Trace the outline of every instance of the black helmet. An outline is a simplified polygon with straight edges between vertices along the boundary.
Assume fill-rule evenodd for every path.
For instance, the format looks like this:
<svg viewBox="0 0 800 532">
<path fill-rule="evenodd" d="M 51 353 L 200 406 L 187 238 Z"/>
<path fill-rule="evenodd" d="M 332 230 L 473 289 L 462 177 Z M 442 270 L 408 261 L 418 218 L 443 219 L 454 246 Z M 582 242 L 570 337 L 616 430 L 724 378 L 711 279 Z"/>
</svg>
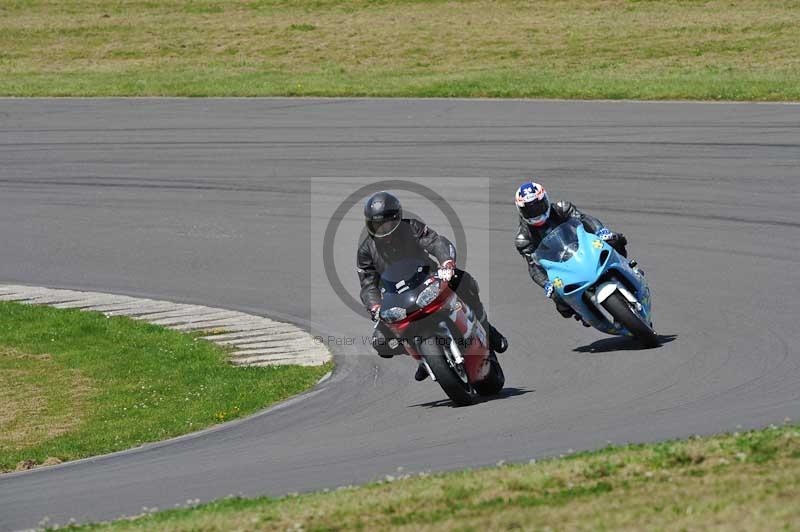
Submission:
<svg viewBox="0 0 800 532">
<path fill-rule="evenodd" d="M 397 197 L 385 191 L 374 193 L 367 201 L 364 208 L 364 212 L 366 227 L 369 233 L 374 237 L 384 237 L 392 233 L 399 225 L 402 219 L 402 207 Z"/>
</svg>

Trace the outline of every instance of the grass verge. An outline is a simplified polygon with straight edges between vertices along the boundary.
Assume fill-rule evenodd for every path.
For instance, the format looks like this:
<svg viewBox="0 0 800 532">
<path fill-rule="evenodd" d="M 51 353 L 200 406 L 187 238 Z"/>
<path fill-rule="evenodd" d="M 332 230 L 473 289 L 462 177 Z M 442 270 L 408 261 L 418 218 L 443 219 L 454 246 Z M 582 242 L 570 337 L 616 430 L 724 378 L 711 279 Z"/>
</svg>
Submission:
<svg viewBox="0 0 800 532">
<path fill-rule="evenodd" d="M 123 521 L 77 527 L 81 530 L 163 530 L 167 531 L 214 530 L 469 530 L 560 529 L 574 530 L 631 529 L 637 530 L 682 529 L 790 530 L 800 527 L 800 427 L 787 427 L 648 445 L 616 447 L 562 459 L 437 475 L 403 475 L 364 487 L 273 499 L 228 499 L 189 509 L 172 510 Z"/>
<path fill-rule="evenodd" d="M 218 96 L 297 95 L 316 96 L 459 96 L 669 99 L 800 100 L 800 5 L 799 1 L 739 0 L 688 2 L 681 0 L 492 1 L 276 0 L 175 0 L 154 2 L 149 0 L 8 0 L 0 4 L 0 94 L 18 96 L 131 96 L 135 95 Z"/>
<path fill-rule="evenodd" d="M 239 368 L 226 364 L 224 349 L 196 337 L 121 317 L 107 318 L 101 314 L 0 302 L 0 472 L 112 452 L 194 431 L 219 422 L 243 416 L 302 391 L 314 384 L 330 369 L 330 365 L 318 367 L 285 366 L 260 368 Z"/>
</svg>

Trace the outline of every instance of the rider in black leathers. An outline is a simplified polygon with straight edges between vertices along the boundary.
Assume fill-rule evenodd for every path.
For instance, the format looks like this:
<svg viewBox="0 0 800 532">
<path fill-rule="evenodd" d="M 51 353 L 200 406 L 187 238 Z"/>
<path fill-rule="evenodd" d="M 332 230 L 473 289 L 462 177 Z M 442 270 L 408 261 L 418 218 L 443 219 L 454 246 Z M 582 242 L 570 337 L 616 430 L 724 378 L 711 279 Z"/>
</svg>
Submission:
<svg viewBox="0 0 800 532">
<path fill-rule="evenodd" d="M 427 261 L 432 269 L 438 271 L 440 277 L 449 281 L 450 286 L 473 311 L 486 330 L 490 345 L 495 352 L 502 353 L 507 349 L 507 340 L 488 321 L 484 307 L 480 299 L 477 282 L 468 272 L 456 268 L 456 250 L 452 243 L 419 220 L 402 218 L 402 208 L 398 199 L 388 192 L 378 192 L 370 197 L 365 204 L 365 220 L 369 234 L 360 243 L 357 254 L 357 270 L 361 286 L 360 297 L 365 307 L 377 324 L 372 340 L 373 346 L 381 357 L 388 358 L 406 351 L 393 334 L 378 318 L 382 297 L 379 286 L 380 276 L 387 266 L 395 261 L 414 257 Z M 424 380 L 428 375 L 427 370 L 420 364 L 415 375 L 415 380 Z"/>
<path fill-rule="evenodd" d="M 582 212 L 570 202 L 562 201 L 551 203 L 546 192 L 542 186 L 533 182 L 526 182 L 519 187 L 515 200 L 520 216 L 519 226 L 515 241 L 517 251 L 525 258 L 531 277 L 536 284 L 545 289 L 546 295 L 554 300 L 557 310 L 563 317 L 568 318 L 575 314 L 572 308 L 548 287 L 548 277 L 546 271 L 536 260 L 533 254 L 541 241 L 548 233 L 571 217 L 579 219 L 587 231 L 599 235 L 621 255 L 627 257 L 627 239 L 620 233 L 613 233 L 606 229 L 598 219 Z"/>
</svg>

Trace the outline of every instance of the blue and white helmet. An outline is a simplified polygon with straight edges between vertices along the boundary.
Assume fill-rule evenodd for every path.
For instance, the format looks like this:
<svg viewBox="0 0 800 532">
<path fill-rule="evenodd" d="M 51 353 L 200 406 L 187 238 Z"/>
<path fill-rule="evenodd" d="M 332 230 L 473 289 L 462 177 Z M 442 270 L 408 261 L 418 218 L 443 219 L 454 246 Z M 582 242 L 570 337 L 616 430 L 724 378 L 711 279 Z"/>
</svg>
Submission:
<svg viewBox="0 0 800 532">
<path fill-rule="evenodd" d="M 525 182 L 518 189 L 515 196 L 515 203 L 522 219 L 530 225 L 537 226 L 543 225 L 548 219 L 550 212 L 550 204 L 548 195 L 543 186 L 534 182 Z"/>
</svg>

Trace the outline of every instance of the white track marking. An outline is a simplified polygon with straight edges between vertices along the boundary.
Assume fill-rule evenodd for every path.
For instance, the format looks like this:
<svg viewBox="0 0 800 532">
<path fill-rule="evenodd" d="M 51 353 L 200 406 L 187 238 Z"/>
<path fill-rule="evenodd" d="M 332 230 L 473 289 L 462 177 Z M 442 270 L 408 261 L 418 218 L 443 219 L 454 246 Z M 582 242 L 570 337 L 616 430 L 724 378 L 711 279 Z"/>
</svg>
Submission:
<svg viewBox="0 0 800 532">
<path fill-rule="evenodd" d="M 223 345 L 228 345 L 237 346 L 241 349 L 252 347 L 256 344 L 267 342 L 283 342 L 289 340 L 294 340 L 302 338 L 302 335 L 300 335 L 295 332 L 279 332 L 281 333 L 266 334 L 262 334 L 247 337 L 228 340 L 215 340 L 215 343 Z"/>
<path fill-rule="evenodd" d="M 232 331 L 249 331 L 263 329 L 265 324 L 260 320 L 254 320 L 232 319 L 230 320 L 221 320 L 213 322 L 204 322 L 200 324 L 177 325 L 170 328 L 177 330 L 184 331 L 199 330 L 203 331 L 218 330 L 223 332 Z"/>
<path fill-rule="evenodd" d="M 210 309 L 201 309 L 188 314 L 184 314 L 176 316 L 157 319 L 143 318 L 147 321 L 156 324 L 166 326 L 184 324 L 195 324 L 209 322 L 218 322 L 223 319 L 234 317 L 240 318 L 240 314 L 229 311 L 217 311 L 209 312 Z"/>
<path fill-rule="evenodd" d="M 294 325 L 236 311 L 217 308 L 101 293 L 0 284 L 0 301 L 16 301 L 21 303 L 37 305 L 42 304 L 58 308 L 100 312 L 109 317 L 126 316 L 180 331 L 214 331 L 201 338 L 233 350 L 228 354 L 231 364 L 238 366 L 295 365 L 315 366 L 323 364 L 331 359 L 331 354 L 325 347 L 316 343 L 310 334 Z"/>
<path fill-rule="evenodd" d="M 275 326 L 273 327 L 265 328 L 229 333 L 215 334 L 207 336 L 203 336 L 202 339 L 211 340 L 217 343 L 224 344 L 228 341 L 233 341 L 239 339 L 244 339 L 274 334 L 283 334 L 296 331 L 292 328 L 288 329 L 284 327 Z"/>
<path fill-rule="evenodd" d="M 69 308 L 88 309 L 96 306 L 121 302 L 128 301 L 128 298 L 121 298 L 121 297 L 108 294 L 90 293 L 86 293 L 84 298 L 74 301 L 52 305 L 58 308 Z"/>
<path fill-rule="evenodd" d="M 139 304 L 113 304 L 95 307 L 93 310 L 100 311 L 110 316 L 117 316 L 136 317 L 174 309 L 177 306 L 173 303 L 160 301 L 149 300 L 144 301 Z"/>
<path fill-rule="evenodd" d="M 141 319 L 147 321 L 152 321 L 162 319 L 167 319 L 176 317 L 197 315 L 203 312 L 212 312 L 220 310 L 196 305 L 173 304 L 167 307 L 138 314 L 134 316 L 137 319 Z"/>
</svg>

